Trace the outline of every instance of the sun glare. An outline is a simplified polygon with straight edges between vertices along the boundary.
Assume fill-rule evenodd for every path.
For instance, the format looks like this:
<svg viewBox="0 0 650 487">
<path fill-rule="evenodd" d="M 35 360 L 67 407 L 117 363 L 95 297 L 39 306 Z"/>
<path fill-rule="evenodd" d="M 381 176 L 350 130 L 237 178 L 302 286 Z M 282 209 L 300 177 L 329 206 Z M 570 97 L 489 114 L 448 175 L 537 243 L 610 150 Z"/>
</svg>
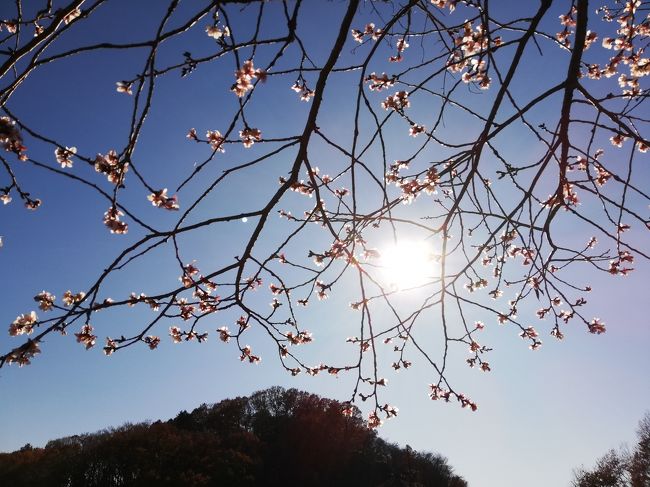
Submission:
<svg viewBox="0 0 650 487">
<path fill-rule="evenodd" d="M 380 263 L 385 282 L 392 287 L 400 290 L 420 286 L 428 282 L 434 274 L 436 266 L 436 261 L 433 254 L 433 250 L 426 242 L 407 241 L 402 241 L 387 247 L 381 253 Z"/>
</svg>

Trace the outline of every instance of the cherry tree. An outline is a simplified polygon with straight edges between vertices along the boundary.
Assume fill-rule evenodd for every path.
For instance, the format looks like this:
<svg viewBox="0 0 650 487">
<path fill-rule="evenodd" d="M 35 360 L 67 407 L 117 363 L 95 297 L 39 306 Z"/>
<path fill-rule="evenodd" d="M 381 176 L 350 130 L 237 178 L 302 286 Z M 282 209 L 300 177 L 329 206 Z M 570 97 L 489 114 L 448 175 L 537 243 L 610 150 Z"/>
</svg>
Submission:
<svg viewBox="0 0 650 487">
<path fill-rule="evenodd" d="M 396 407 L 381 400 L 388 370 L 408 369 L 416 360 L 430 368 L 429 396 L 476 410 L 475 400 L 456 388 L 448 372 L 450 360 L 459 360 L 482 372 L 490 372 L 490 346 L 480 337 L 484 327 L 507 326 L 533 350 L 540 349 L 545 334 L 561 341 L 569 324 L 596 335 L 606 332 L 596 304 L 588 303 L 591 287 L 584 276 L 607 275 L 616 280 L 632 273 L 635 259 L 648 259 L 648 191 L 647 78 L 650 62 L 645 53 L 650 33 L 650 3 L 637 0 L 545 0 L 522 2 L 511 10 L 488 0 L 349 0 L 336 10 L 335 23 L 318 30 L 314 4 L 300 0 L 168 2 L 143 22 L 142 32 L 121 41 L 103 40 L 94 20 L 119 19 L 126 9 L 105 0 L 17 2 L 2 12 L 0 46 L 1 160 L 0 198 L 5 205 L 25 205 L 25 215 L 49 204 L 31 189 L 36 176 L 78 187 L 80 203 L 96 210 L 92 219 L 77 222 L 79 233 L 103 224 L 107 240 L 124 242 L 117 255 L 97 257 L 96 278 L 83 289 L 71 289 L 62 275 L 56 289 L 24 289 L 35 301 L 34 309 L 20 309 L 9 327 L 13 345 L 0 353 L 0 365 L 26 365 L 47 348 L 44 338 L 60 333 L 110 356 L 129 346 L 157 349 L 162 340 L 204 342 L 212 336 L 239 350 L 240 360 L 254 365 L 263 357 L 247 343 L 249 335 L 264 335 L 274 346 L 279 364 L 290 374 L 352 374 L 351 402 L 368 400 L 370 427 L 398 414 Z M 63 141 L 54 129 L 22 115 L 27 102 L 20 95 L 31 83 L 47 84 L 46 70 L 64 62 L 71 81 L 104 55 L 125 60 L 110 81 L 92 87 L 97 98 L 128 107 L 128 125 L 115 134 L 67 134 Z M 164 112 L 170 96 L 165 85 L 181 89 L 207 73 L 218 73 L 209 89 L 223 100 L 219 113 L 174 130 L 185 159 L 172 169 L 146 155 L 154 139 L 146 136 L 148 124 L 176 121 Z M 354 332 L 340 338 L 342 356 L 326 359 L 313 352 L 319 331 L 307 327 L 316 318 L 309 308 L 329 297 L 332 308 L 343 302 Z M 195 258 L 190 236 L 217 241 L 240 222 L 246 222 L 247 234 L 210 261 Z M 175 269 L 176 278 L 156 284 L 155 294 L 143 293 L 152 284 L 135 270 L 121 293 L 115 294 L 112 281 L 141 262 Z M 274 97 L 287 98 L 288 123 L 271 123 L 261 115 Z M 108 327 L 101 321 L 129 307 L 151 309 Z M 30 91 L 29 103 L 38 104 L 38 91 Z M 225 204 L 236 193 L 242 200 Z"/>
</svg>

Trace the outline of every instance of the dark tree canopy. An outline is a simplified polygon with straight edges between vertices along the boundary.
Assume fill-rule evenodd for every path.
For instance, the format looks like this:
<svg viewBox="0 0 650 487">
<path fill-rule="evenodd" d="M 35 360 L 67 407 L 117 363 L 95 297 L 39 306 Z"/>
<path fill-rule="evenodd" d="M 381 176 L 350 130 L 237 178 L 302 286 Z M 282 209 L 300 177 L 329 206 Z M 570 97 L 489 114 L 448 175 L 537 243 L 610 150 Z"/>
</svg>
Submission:
<svg viewBox="0 0 650 487">
<path fill-rule="evenodd" d="M 386 486 L 465 487 L 467 483 L 454 473 L 443 456 L 397 447 L 381 439 L 366 424 L 357 408 L 348 408 L 342 403 L 297 390 L 274 387 L 246 397 L 225 400 L 213 405 L 202 405 L 190 413 L 183 411 L 169 421 L 126 425 L 92 434 L 77 435 L 50 441 L 44 448 L 33 448 L 28 445 L 13 453 L 0 455 L 0 486 L 26 487 L 213 486 Z"/>
<path fill-rule="evenodd" d="M 637 431 L 637 441 L 631 451 L 625 448 L 619 451 L 612 449 L 596 461 L 595 466 L 591 469 L 582 468 L 575 470 L 572 487 L 650 487 L 650 412 L 648 412 L 640 422 Z"/>
</svg>

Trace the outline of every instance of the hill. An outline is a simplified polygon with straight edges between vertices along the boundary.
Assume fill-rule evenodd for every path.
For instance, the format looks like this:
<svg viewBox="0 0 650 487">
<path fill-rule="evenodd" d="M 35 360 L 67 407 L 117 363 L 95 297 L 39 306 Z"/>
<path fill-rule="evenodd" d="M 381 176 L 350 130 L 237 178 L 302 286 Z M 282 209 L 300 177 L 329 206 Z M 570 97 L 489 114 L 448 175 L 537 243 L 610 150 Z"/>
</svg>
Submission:
<svg viewBox="0 0 650 487">
<path fill-rule="evenodd" d="M 0 454 L 0 485 L 45 487 L 190 486 L 402 486 L 467 487 L 466 482 L 454 473 L 444 457 L 437 454 L 416 452 L 409 447 L 401 448 L 379 438 L 374 430 L 367 428 L 357 408 L 346 409 L 342 403 L 297 390 L 274 387 L 245 397 L 225 400 L 213 405 L 202 405 L 191 412 L 183 411 L 171 420 L 125 425 L 90 434 L 72 436 L 51 441 L 43 448 L 34 448 L 28 445 L 16 452 Z"/>
</svg>

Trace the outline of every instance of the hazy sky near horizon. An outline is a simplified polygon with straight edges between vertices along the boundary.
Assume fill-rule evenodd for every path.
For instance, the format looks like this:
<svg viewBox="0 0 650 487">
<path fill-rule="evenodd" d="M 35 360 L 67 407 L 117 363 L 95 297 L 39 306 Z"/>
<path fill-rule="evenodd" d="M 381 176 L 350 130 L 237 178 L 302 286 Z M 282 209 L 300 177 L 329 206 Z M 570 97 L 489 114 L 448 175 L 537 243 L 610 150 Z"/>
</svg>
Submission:
<svg viewBox="0 0 650 487">
<path fill-rule="evenodd" d="M 428 384 L 436 379 L 420 360 L 407 371 L 385 372 L 389 385 L 381 397 L 401 410 L 398 418 L 386 422 L 378 433 L 384 438 L 415 449 L 441 452 L 470 486 L 537 487 L 568 485 L 575 466 L 590 465 L 610 448 L 634 441 L 637 422 L 650 407 L 650 338 L 648 278 L 650 266 L 638 258 L 635 271 L 625 278 L 605 276 L 585 270 L 584 283 L 593 285 L 589 311 L 609 325 L 604 335 L 590 335 L 583 326 L 567 325 L 563 342 L 552 340 L 542 322 L 544 347 L 532 353 L 513 328 L 500 327 L 488 316 L 482 337 L 494 350 L 489 357 L 492 373 L 486 374 L 467 368 L 461 350 L 450 364 L 448 372 L 456 385 L 480 404 L 477 413 L 428 399 Z M 290 377 L 280 366 L 270 344 L 260 332 L 249 340 L 264 357 L 260 365 L 240 363 L 237 347 L 219 342 L 214 329 L 224 324 L 219 316 L 210 322 L 208 343 L 171 344 L 166 326 L 156 331 L 163 341 L 156 351 L 134 346 L 106 358 L 100 348 L 115 322 L 124 325 L 149 315 L 142 309 L 97 318 L 98 346 L 87 351 L 70 336 L 48 338 L 30 366 L 0 368 L 0 451 L 12 451 L 27 443 L 42 447 L 48 440 L 130 422 L 171 418 L 180 411 L 272 386 L 294 387 L 345 401 L 354 385 L 354 376 Z M 0 322 L 8 326 L 17 315 L 36 308 L 32 297 L 45 288 L 60 298 L 66 289 L 83 290 L 134 236 L 109 235 L 101 221 L 106 202 L 68 181 L 27 165 L 18 170 L 44 204 L 37 212 L 26 212 L 18 200 L 0 209 L 0 233 L 5 239 L 0 255 Z M 144 63 L 146 52 L 84 54 L 49 65 L 28 78 L 6 106 L 26 123 L 89 155 L 123 145 L 132 100 L 115 91 L 115 82 L 133 77 Z M 146 126 L 138 157 L 158 186 L 175 188 L 205 151 L 184 138 L 189 128 L 196 127 L 200 134 L 223 126 L 222 114 L 236 102 L 232 93 L 214 88 L 232 83 L 233 64 L 202 65 L 186 79 L 175 75 L 157 87 L 157 103 Z M 151 37 L 150 8 L 160 17 L 167 2 L 114 0 L 61 39 L 61 48 L 74 46 L 79 41 L 124 41 Z M 251 110 L 249 115 L 265 134 L 280 136 L 303 124 L 309 105 L 299 101 L 286 79 L 268 82 L 265 103 Z M 350 296 L 332 294 L 331 300 L 313 303 L 304 313 L 316 338 L 313 345 L 326 360 L 341 352 L 343 339 L 356 331 L 347 329 Z M 268 187 L 277 188 L 278 168 L 264 166 L 224 187 L 195 217 L 255 208 Z M 347 5 L 346 1 L 307 1 L 298 23 L 317 65 L 326 58 Z M 255 220 L 228 223 L 220 235 L 195 234 L 183 241 L 188 260 L 206 261 L 235 255 Z M 123 299 L 132 291 L 153 293 L 160 282 L 179 277 L 156 261 L 167 255 L 160 253 L 116 276 L 101 294 Z M 548 43 L 540 56 L 531 45 L 514 90 L 520 94 L 535 90 L 537 83 L 564 74 L 552 70 L 567 63 L 568 53 Z M 340 136 L 346 136 L 350 112 L 350 79 L 335 77 L 326 90 L 324 111 L 318 122 Z M 181 42 L 173 41 L 161 55 L 161 63 L 180 60 L 182 51 L 207 52 L 215 45 L 205 33 L 206 18 Z M 158 226 L 172 226 L 174 216 L 152 207 L 145 198 L 126 200 Z M 541 27 L 552 33 L 560 29 L 557 15 L 566 13 L 568 2 L 554 2 Z M 526 11 L 534 2 L 492 2 L 503 18 Z M 514 133 L 509 151 L 517 155 L 531 150 L 527 136 Z M 557 120 L 557 102 L 531 115 L 536 123 Z M 30 156 L 55 167 L 53 151 L 28 147 Z M 182 1 L 177 20 L 207 1 Z M 367 4 L 352 24 L 361 28 L 373 15 Z M 229 147 L 225 157 L 234 164 L 244 159 L 243 150 Z M 0 3 L 0 20 L 14 17 L 13 4 Z M 18 340 L 1 332 L 0 349 L 3 353 Z M 351 37 L 339 66 L 354 59 Z M 638 232 L 638 246 L 647 248 L 648 233 Z M 274 2 L 268 2 L 268 15 L 281 17 Z M 327 169 L 329 153 L 323 153 L 316 165 Z M 202 177 L 187 189 L 190 194 L 204 183 Z M 243 25 L 256 17 L 234 16 Z M 448 130 L 462 133 L 450 117 Z M 582 230 L 566 225 L 567 236 Z M 649 168 L 636 177 L 650 180 Z M 78 166 L 90 178 L 94 171 Z M 191 198 L 179 193 L 180 204 Z"/>
</svg>

